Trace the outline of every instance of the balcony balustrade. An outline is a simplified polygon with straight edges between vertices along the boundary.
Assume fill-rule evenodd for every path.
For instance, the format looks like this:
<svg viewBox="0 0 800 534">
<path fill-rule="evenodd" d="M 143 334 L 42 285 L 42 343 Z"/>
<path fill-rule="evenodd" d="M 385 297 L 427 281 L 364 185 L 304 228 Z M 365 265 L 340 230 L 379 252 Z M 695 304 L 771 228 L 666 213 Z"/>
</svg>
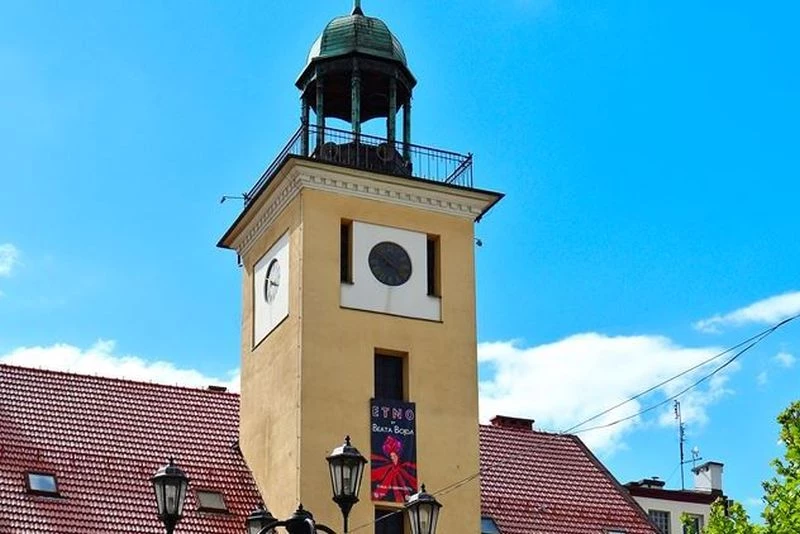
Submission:
<svg viewBox="0 0 800 534">
<path fill-rule="evenodd" d="M 300 127 L 253 187 L 245 196 L 246 205 L 260 192 L 289 157 L 295 157 L 324 162 L 339 166 L 365 170 L 378 173 L 437 182 L 445 184 L 472 188 L 472 154 L 465 155 L 398 141 L 390 142 L 386 139 L 364 134 L 357 134 L 350 131 L 308 125 Z"/>
</svg>

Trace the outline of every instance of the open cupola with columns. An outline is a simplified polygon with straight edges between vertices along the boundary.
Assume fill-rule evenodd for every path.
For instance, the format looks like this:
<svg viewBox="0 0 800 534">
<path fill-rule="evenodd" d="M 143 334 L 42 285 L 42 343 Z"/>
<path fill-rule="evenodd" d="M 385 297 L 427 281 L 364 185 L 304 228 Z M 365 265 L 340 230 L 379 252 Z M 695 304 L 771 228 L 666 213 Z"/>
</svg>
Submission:
<svg viewBox="0 0 800 534">
<path fill-rule="evenodd" d="M 389 166 L 400 170 L 410 158 L 411 142 L 411 99 L 416 80 L 409 69 L 403 47 L 384 22 L 377 18 L 366 16 L 357 0 L 351 13 L 332 20 L 312 46 L 306 65 L 296 83 L 302 94 L 302 123 L 308 125 L 310 108 L 316 115 L 317 148 L 325 145 L 324 132 L 327 118 L 336 118 L 350 123 L 353 134 L 360 135 L 362 123 L 377 118 L 386 118 L 386 144 L 378 147 L 367 144 L 356 147 L 362 151 L 381 150 L 375 154 Z M 396 133 L 397 113 L 401 108 L 403 113 L 402 155 L 396 151 Z M 366 158 L 368 154 L 359 154 L 345 146 L 345 155 Z M 329 144 L 327 150 L 335 150 Z"/>
</svg>

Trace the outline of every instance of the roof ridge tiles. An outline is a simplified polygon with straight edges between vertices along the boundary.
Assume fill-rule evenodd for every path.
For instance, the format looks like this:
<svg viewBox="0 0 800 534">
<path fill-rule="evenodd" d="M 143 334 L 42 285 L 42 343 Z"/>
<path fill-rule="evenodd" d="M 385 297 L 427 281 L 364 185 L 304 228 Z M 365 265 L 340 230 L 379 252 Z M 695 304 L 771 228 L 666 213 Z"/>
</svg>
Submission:
<svg viewBox="0 0 800 534">
<path fill-rule="evenodd" d="M 199 392 L 209 396 L 221 396 L 239 397 L 238 393 L 231 391 L 210 390 L 206 387 L 181 385 L 177 384 L 168 384 L 161 382 L 139 380 L 135 379 L 106 376 L 97 374 L 89 374 L 69 371 L 49 369 L 42 367 L 37 367 L 0 363 L 0 374 L 5 369 L 9 370 L 16 373 L 50 375 L 60 375 L 74 378 L 94 380 L 102 382 L 107 382 L 122 383 L 127 386 L 136 385 L 150 387 L 167 388 L 182 391 L 186 391 Z"/>
</svg>

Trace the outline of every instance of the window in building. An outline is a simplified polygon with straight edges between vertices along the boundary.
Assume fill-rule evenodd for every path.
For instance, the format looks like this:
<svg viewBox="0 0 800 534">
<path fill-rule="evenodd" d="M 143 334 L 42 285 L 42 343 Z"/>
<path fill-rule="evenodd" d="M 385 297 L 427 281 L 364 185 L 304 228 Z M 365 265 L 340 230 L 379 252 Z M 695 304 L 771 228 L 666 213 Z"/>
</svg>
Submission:
<svg viewBox="0 0 800 534">
<path fill-rule="evenodd" d="M 199 511 L 218 512 L 227 512 L 228 510 L 221 492 L 212 490 L 196 490 L 197 508 Z"/>
<path fill-rule="evenodd" d="M 404 359 L 402 356 L 386 354 L 376 351 L 374 359 L 374 394 L 376 399 L 395 400 L 404 400 Z"/>
<path fill-rule="evenodd" d="M 684 524 L 683 529 L 683 534 L 701 534 L 703 526 L 703 516 L 694 514 L 688 514 L 689 524 Z"/>
<path fill-rule="evenodd" d="M 352 221 L 346 220 L 342 220 L 340 227 L 340 280 L 344 283 L 352 283 Z"/>
<path fill-rule="evenodd" d="M 428 235 L 427 240 L 427 294 L 430 296 L 441 296 L 440 277 L 440 255 L 439 251 L 440 245 L 440 236 Z"/>
<path fill-rule="evenodd" d="M 494 520 L 490 517 L 486 516 L 481 516 L 481 534 L 501 534 Z"/>
<path fill-rule="evenodd" d="M 57 495 L 59 494 L 57 481 L 55 475 L 51 473 L 33 472 L 28 472 L 26 480 L 28 492 L 45 495 Z"/>
<path fill-rule="evenodd" d="M 649 510 L 648 514 L 653 523 L 657 526 L 661 534 L 670 534 L 670 513 L 667 511 L 653 510 Z"/>
<path fill-rule="evenodd" d="M 404 512 L 402 508 L 393 510 L 387 509 L 375 509 L 375 534 L 404 534 Z"/>
</svg>

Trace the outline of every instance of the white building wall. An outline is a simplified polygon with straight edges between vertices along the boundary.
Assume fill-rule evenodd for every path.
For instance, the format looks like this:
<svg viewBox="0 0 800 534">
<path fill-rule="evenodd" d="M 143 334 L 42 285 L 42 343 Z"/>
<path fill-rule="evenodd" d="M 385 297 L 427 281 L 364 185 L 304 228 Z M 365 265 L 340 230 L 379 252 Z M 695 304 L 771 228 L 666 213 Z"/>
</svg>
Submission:
<svg viewBox="0 0 800 534">
<path fill-rule="evenodd" d="M 646 497 L 632 496 L 636 501 L 644 510 L 647 514 L 651 510 L 655 510 L 666 511 L 670 513 L 670 530 L 669 534 L 683 534 L 683 529 L 680 516 L 685 513 L 703 516 L 702 526 L 707 525 L 708 519 L 710 512 L 710 505 L 659 499 Z"/>
</svg>

